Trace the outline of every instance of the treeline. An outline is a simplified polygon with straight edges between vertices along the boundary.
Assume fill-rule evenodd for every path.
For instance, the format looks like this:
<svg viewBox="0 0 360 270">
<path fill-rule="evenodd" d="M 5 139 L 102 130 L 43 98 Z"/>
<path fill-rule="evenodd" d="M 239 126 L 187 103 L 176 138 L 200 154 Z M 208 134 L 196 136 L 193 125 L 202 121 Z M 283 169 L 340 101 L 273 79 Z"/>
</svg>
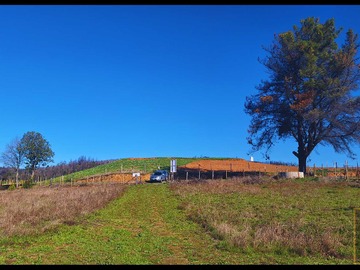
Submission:
<svg viewBox="0 0 360 270">
<path fill-rule="evenodd" d="M 295 163 L 291 162 L 273 161 L 256 161 L 254 162 L 261 163 L 275 165 L 290 166 L 299 166 Z"/>
<path fill-rule="evenodd" d="M 87 169 L 114 161 L 112 160 L 105 160 L 99 161 L 89 157 L 84 156 L 80 156 L 77 160 L 71 160 L 68 162 L 64 161 L 60 162 L 56 165 L 38 168 L 35 173 L 34 181 L 49 179 Z M 15 175 L 15 170 L 12 168 L 4 167 L 0 167 L 0 177 L 1 181 L 7 180 L 14 179 Z M 24 169 L 20 169 L 19 174 L 19 178 L 23 180 L 27 180 L 30 178 L 30 174 L 28 170 Z"/>
<path fill-rule="evenodd" d="M 290 162 L 273 161 L 272 161 L 269 161 L 268 163 L 273 165 L 277 165 L 292 166 L 298 166 L 297 164 Z M 267 163 L 266 161 L 265 163 Z"/>
</svg>

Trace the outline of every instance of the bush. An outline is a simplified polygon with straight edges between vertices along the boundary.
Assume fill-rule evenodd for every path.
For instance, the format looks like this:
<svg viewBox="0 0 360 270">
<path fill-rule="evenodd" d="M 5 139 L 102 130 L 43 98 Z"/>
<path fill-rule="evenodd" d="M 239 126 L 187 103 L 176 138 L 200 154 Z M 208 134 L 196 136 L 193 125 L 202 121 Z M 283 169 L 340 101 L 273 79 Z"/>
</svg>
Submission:
<svg viewBox="0 0 360 270">
<path fill-rule="evenodd" d="M 16 189 L 16 185 L 14 183 L 10 185 L 9 184 L 8 190 L 15 190 Z"/>
<path fill-rule="evenodd" d="M 23 184 L 23 188 L 30 188 L 34 185 L 33 184 L 30 180 L 26 180 Z"/>
</svg>

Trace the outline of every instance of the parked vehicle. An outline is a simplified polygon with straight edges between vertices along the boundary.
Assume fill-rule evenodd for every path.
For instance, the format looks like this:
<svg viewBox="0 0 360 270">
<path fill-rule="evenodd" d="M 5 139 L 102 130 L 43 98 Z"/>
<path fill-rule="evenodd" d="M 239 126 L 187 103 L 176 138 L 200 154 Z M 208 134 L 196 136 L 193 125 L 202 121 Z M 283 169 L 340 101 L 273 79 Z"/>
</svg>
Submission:
<svg viewBox="0 0 360 270">
<path fill-rule="evenodd" d="M 151 174 L 150 178 L 150 182 L 157 181 L 155 182 L 160 182 L 167 181 L 169 179 L 169 175 L 168 171 L 164 170 L 157 170 L 152 174 Z"/>
</svg>

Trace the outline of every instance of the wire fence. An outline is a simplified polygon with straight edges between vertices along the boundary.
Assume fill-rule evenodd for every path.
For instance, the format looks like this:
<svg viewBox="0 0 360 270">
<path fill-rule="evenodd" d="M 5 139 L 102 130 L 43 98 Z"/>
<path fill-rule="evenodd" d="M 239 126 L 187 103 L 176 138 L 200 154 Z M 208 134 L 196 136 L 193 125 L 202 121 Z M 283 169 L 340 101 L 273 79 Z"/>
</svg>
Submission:
<svg viewBox="0 0 360 270">
<path fill-rule="evenodd" d="M 190 180 L 213 179 L 228 179 L 242 177 L 255 176 L 259 177 L 266 176 L 278 176 L 280 173 L 293 171 L 297 167 L 293 165 L 289 166 L 281 164 L 268 163 L 250 162 L 246 162 L 242 168 L 237 164 L 229 162 L 225 164 L 226 169 L 212 169 L 199 167 L 197 168 L 188 168 L 185 166 L 178 167 L 176 173 L 173 174 L 172 180 Z M 110 172 L 106 172 L 99 174 L 87 176 L 80 179 L 70 178 L 66 176 L 57 177 L 55 181 L 54 178 L 46 179 L 39 176 L 35 178 L 33 184 L 41 186 L 75 185 L 101 183 L 104 182 L 113 182 L 125 184 L 132 184 L 145 183 L 149 181 L 151 172 L 144 170 L 139 170 L 135 177 L 133 172 L 124 171 Z M 330 167 L 326 166 L 313 164 L 313 166 L 307 166 L 307 172 L 305 176 L 316 177 L 325 177 L 329 179 L 340 180 L 360 180 L 360 168 L 358 165 L 349 167 L 347 163 L 340 167 L 335 161 L 334 166 Z M 10 178 L 1 182 L 0 189 L 6 189 L 10 186 L 15 185 L 15 179 Z M 19 180 L 20 186 L 24 186 L 27 181 Z M 164 170 L 169 168 L 160 168 Z"/>
</svg>

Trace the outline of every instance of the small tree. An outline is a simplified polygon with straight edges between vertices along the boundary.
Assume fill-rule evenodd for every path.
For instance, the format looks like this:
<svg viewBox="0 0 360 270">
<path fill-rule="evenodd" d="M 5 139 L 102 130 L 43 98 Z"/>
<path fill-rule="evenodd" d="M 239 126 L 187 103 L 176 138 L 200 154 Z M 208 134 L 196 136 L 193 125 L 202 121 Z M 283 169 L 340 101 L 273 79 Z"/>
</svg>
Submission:
<svg viewBox="0 0 360 270">
<path fill-rule="evenodd" d="M 31 176 L 31 180 L 33 182 L 36 169 L 40 166 L 45 166 L 49 163 L 53 161 L 54 152 L 52 150 L 48 141 L 44 139 L 42 135 L 37 132 L 31 131 L 24 134 L 20 142 L 21 148 L 24 152 L 24 156 L 25 160 L 24 161 L 27 169 L 29 169 Z"/>
<path fill-rule="evenodd" d="M 15 171 L 16 176 L 15 177 L 16 187 L 20 186 L 19 185 L 19 172 L 20 168 L 23 163 L 24 159 L 24 151 L 21 146 L 20 144 L 20 140 L 16 137 L 12 142 L 7 145 L 5 151 L 1 154 L 1 159 L 5 166 L 8 167 L 13 168 Z"/>
<path fill-rule="evenodd" d="M 329 19 L 322 25 L 318 19 L 311 17 L 301 21 L 301 27 L 294 26 L 293 30 L 275 36 L 275 40 L 271 47 L 264 49 L 269 53 L 268 57 L 260 61 L 269 71 L 270 79 L 257 86 L 258 94 L 246 98 L 245 107 L 245 112 L 252 116 L 249 132 L 248 141 L 255 151 L 267 146 L 266 155 L 268 159 L 268 151 L 277 139 L 294 138 L 298 145 L 297 151 L 293 151 L 299 162 L 299 171 L 306 173 L 306 160 L 315 147 L 320 144 L 332 146 L 336 152 L 344 152 L 353 159 L 355 156 L 350 145 L 360 143 L 360 97 L 351 94 L 358 89 L 360 77 L 360 67 L 357 56 L 358 47 L 357 36 L 351 29 L 347 31 L 344 44 L 339 48 L 335 40 L 339 35 L 342 29 L 336 31 L 334 19 Z"/>
</svg>

